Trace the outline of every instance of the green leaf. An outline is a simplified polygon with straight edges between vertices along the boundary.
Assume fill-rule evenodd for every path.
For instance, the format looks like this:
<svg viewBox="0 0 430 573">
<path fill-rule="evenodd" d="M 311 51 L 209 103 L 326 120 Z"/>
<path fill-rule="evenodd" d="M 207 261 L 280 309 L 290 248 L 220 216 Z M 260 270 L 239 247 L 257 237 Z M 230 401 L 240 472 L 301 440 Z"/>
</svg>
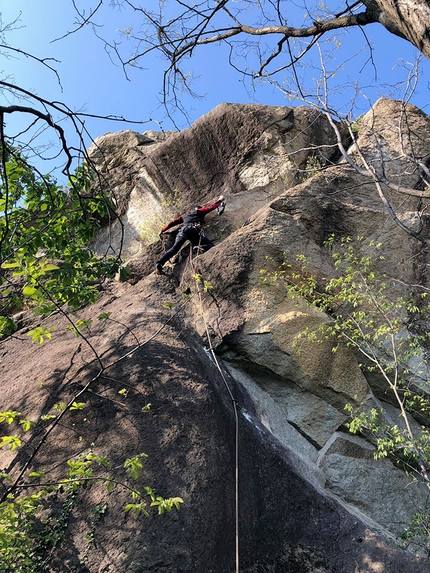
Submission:
<svg viewBox="0 0 430 573">
<path fill-rule="evenodd" d="M 103 313 L 97 316 L 99 321 L 110 319 L 109 318 L 112 313 L 110 312 L 105 312 L 107 313 Z"/>
<path fill-rule="evenodd" d="M 65 408 L 67 407 L 66 403 L 62 402 L 54 404 L 53 408 L 59 412 L 62 412 L 67 409 Z"/>
<path fill-rule="evenodd" d="M 34 424 L 36 423 L 32 421 L 27 419 L 21 419 L 19 423 L 21 426 L 24 432 L 25 432 L 29 431 Z"/>
<path fill-rule="evenodd" d="M 51 263 L 47 263 L 43 265 L 43 270 L 46 272 L 50 272 L 56 270 L 60 270 L 58 269 L 62 268 L 57 265 Z"/>
<path fill-rule="evenodd" d="M 50 340 L 52 337 L 51 331 L 56 327 L 44 328 L 46 327 L 38 327 L 36 328 L 31 330 L 26 334 L 32 338 L 32 343 L 36 343 L 42 344 L 46 340 Z"/>
<path fill-rule="evenodd" d="M 5 412 L 0 412 L 0 423 L 5 421 L 9 424 L 10 424 L 20 415 L 19 412 L 15 411 L 3 411 Z"/>
<path fill-rule="evenodd" d="M 42 472 L 41 472 L 34 471 L 29 473 L 29 477 L 44 478 L 46 474 Z"/>
<path fill-rule="evenodd" d="M 85 403 L 83 402 L 73 402 L 71 406 L 70 405 L 70 410 L 83 410 Z"/>
<path fill-rule="evenodd" d="M 143 502 L 139 503 L 130 503 L 125 506 L 124 509 L 127 512 L 131 511 L 136 514 L 142 513 L 142 512 L 147 516 L 149 515 L 148 514 L 145 508 L 146 504 Z"/>
<path fill-rule="evenodd" d="M 134 480 L 138 480 L 140 470 L 142 469 L 143 465 L 140 458 L 145 458 L 148 456 L 143 453 L 138 455 L 131 458 L 125 459 L 124 466 L 126 470 L 131 476 Z"/>
<path fill-rule="evenodd" d="M 22 443 L 19 437 L 17 436 L 3 436 L 0 442 L 0 447 L 9 446 L 9 450 L 14 450 L 22 445 Z"/>
<path fill-rule="evenodd" d="M 34 287 L 29 285 L 25 285 L 22 291 L 24 296 L 32 297 L 33 296 L 38 293 L 37 289 Z"/>
</svg>

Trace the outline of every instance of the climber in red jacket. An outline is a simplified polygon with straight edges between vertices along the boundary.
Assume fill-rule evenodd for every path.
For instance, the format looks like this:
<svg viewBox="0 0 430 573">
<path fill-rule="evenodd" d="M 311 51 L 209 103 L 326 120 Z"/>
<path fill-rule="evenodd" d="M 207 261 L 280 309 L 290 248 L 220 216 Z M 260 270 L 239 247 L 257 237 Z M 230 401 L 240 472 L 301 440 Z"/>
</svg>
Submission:
<svg viewBox="0 0 430 573">
<path fill-rule="evenodd" d="M 158 274 L 162 274 L 162 268 L 164 264 L 178 252 L 187 240 L 190 242 L 196 252 L 205 252 L 215 245 L 205 236 L 202 228 L 205 216 L 210 212 L 217 208 L 222 207 L 224 203 L 224 196 L 222 195 L 212 204 L 204 207 L 198 206 L 174 219 L 161 229 L 160 236 L 169 229 L 180 224 L 183 224 L 177 234 L 174 245 L 156 262 L 156 270 Z"/>
</svg>

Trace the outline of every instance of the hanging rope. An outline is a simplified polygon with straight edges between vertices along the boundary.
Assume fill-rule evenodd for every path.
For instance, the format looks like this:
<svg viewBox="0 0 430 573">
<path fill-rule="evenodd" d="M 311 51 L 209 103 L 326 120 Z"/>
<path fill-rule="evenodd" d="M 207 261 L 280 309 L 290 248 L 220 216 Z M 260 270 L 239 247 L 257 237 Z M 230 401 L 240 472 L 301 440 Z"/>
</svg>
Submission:
<svg viewBox="0 0 430 573">
<path fill-rule="evenodd" d="M 202 294 L 200 286 L 201 282 L 196 278 L 196 286 L 199 299 L 201 313 L 211 354 L 224 383 L 232 403 L 235 420 L 235 557 L 236 573 L 239 573 L 239 516 L 239 425 L 238 408 L 237 403 L 229 386 L 226 378 L 217 358 L 212 342 L 207 322 L 205 318 L 203 305 Z M 192 250 L 190 253 L 190 262 L 192 259 Z M 196 277 L 196 270 L 194 270 L 195 275 Z"/>
<path fill-rule="evenodd" d="M 195 282 L 199 300 L 202 318 L 204 325 L 211 355 L 218 370 L 221 376 L 228 393 L 232 404 L 235 421 L 235 572 L 239 573 L 240 556 L 239 537 L 239 425 L 238 408 L 237 403 L 229 386 L 227 380 L 216 356 L 206 319 L 205 319 L 200 281 L 196 276 L 197 270 L 192 266 L 193 256 L 193 245 L 190 243 L 190 252 L 187 258 L 184 270 L 182 273 L 179 286 L 182 285 L 186 272 L 189 267 L 193 268 Z M 225 208 L 225 202 L 224 200 L 218 209 L 217 207 L 218 214 L 221 215 Z M 198 254 L 200 249 L 202 236 L 200 233 L 199 242 L 196 248 Z"/>
</svg>

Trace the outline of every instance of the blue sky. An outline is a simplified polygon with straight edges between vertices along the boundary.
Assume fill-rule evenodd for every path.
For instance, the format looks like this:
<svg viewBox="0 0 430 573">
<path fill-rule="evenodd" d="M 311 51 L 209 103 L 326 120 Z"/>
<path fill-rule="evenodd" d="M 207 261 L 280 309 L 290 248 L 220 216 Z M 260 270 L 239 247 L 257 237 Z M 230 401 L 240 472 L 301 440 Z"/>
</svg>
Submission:
<svg viewBox="0 0 430 573">
<path fill-rule="evenodd" d="M 6 38 L 8 43 L 42 58 L 53 57 L 58 61 L 52 63 L 61 77 L 61 87 L 52 72 L 27 57 L 21 56 L 10 58 L 0 57 L 0 74 L 3 79 L 9 78 L 19 85 L 47 99 L 63 101 L 71 108 L 101 115 L 117 115 L 145 123 L 127 125 L 101 120 L 86 120 L 86 125 L 93 137 L 125 129 L 133 129 L 142 132 L 148 129 L 173 129 L 173 125 L 160 105 L 160 95 L 164 62 L 155 56 L 146 60 L 144 70 L 129 70 L 129 82 L 120 67 L 111 60 L 89 26 L 57 42 L 52 41 L 74 28 L 75 15 L 71 0 L 0 0 L 0 10 L 4 25 L 19 17 L 18 29 L 8 32 Z M 255 93 L 249 84 L 245 86 L 241 79 L 221 55 L 220 47 L 213 47 L 195 51 L 195 58 L 190 59 L 189 66 L 200 77 L 194 88 L 206 98 L 194 100 L 186 96 L 183 101 L 192 122 L 222 102 L 255 103 L 270 105 L 292 105 L 285 95 L 269 86 L 260 86 Z M 375 84 L 367 89 L 366 94 L 372 104 L 380 95 L 399 97 L 401 91 L 393 94 L 392 89 L 384 86 L 400 81 L 403 70 L 402 60 L 412 63 L 417 51 L 406 42 L 393 36 L 376 24 L 366 28 L 366 33 L 376 49 L 374 54 L 378 77 L 374 82 L 374 68 L 368 60 L 367 52 L 339 69 L 336 77 L 339 85 L 360 81 L 362 85 Z M 112 10 L 107 3 L 98 14 L 99 32 L 107 37 L 121 39 L 117 31 L 136 24 L 136 16 L 126 11 Z M 353 54 L 364 41 L 361 31 L 349 31 L 345 35 L 338 34 L 343 46 L 336 55 L 340 63 Z M 430 114 L 429 91 L 430 69 L 429 62 L 424 61 L 418 93 L 412 101 Z M 338 92 L 332 87 L 333 104 L 340 111 L 347 110 L 353 95 L 353 87 Z M 95 8 L 97 0 L 76 0 L 76 4 L 83 9 Z M 174 117 L 179 128 L 188 126 L 184 117 L 179 114 Z M 358 105 L 357 112 L 364 111 L 369 102 L 362 100 L 363 110 Z M 0 98 L 0 103 L 15 103 L 10 98 L 5 101 L 4 94 Z M 308 80 L 317 72 L 310 66 Z M 291 1 L 284 4 L 291 9 Z M 152 0 L 145 0 L 145 7 Z"/>
</svg>

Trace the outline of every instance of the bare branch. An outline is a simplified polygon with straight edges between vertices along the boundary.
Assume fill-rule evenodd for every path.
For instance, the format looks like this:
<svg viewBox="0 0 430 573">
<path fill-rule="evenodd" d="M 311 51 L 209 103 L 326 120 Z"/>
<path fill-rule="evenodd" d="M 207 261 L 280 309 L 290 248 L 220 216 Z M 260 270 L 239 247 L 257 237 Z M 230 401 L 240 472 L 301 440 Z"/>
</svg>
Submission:
<svg viewBox="0 0 430 573">
<path fill-rule="evenodd" d="M 95 26 L 94 22 L 91 21 L 94 16 L 99 9 L 103 5 L 103 0 L 99 0 L 99 4 L 97 6 L 93 11 L 91 8 L 89 14 L 86 18 L 83 13 L 79 12 L 79 9 L 77 8 L 75 0 L 72 0 L 73 5 L 80 19 L 82 20 L 77 27 L 73 30 L 67 32 L 61 36 L 52 40 L 51 44 L 52 43 L 56 42 L 69 36 L 77 32 L 82 29 L 85 25 L 90 24 L 93 26 Z"/>
<path fill-rule="evenodd" d="M 39 63 L 46 67 L 54 73 L 61 88 L 63 89 L 58 71 L 52 66 L 47 62 L 61 63 L 56 59 L 51 57 L 49 58 L 40 58 L 28 52 L 18 48 L 13 47 L 8 44 L 0 44 L 0 49 L 5 49 L 16 53 L 22 55 Z"/>
</svg>

